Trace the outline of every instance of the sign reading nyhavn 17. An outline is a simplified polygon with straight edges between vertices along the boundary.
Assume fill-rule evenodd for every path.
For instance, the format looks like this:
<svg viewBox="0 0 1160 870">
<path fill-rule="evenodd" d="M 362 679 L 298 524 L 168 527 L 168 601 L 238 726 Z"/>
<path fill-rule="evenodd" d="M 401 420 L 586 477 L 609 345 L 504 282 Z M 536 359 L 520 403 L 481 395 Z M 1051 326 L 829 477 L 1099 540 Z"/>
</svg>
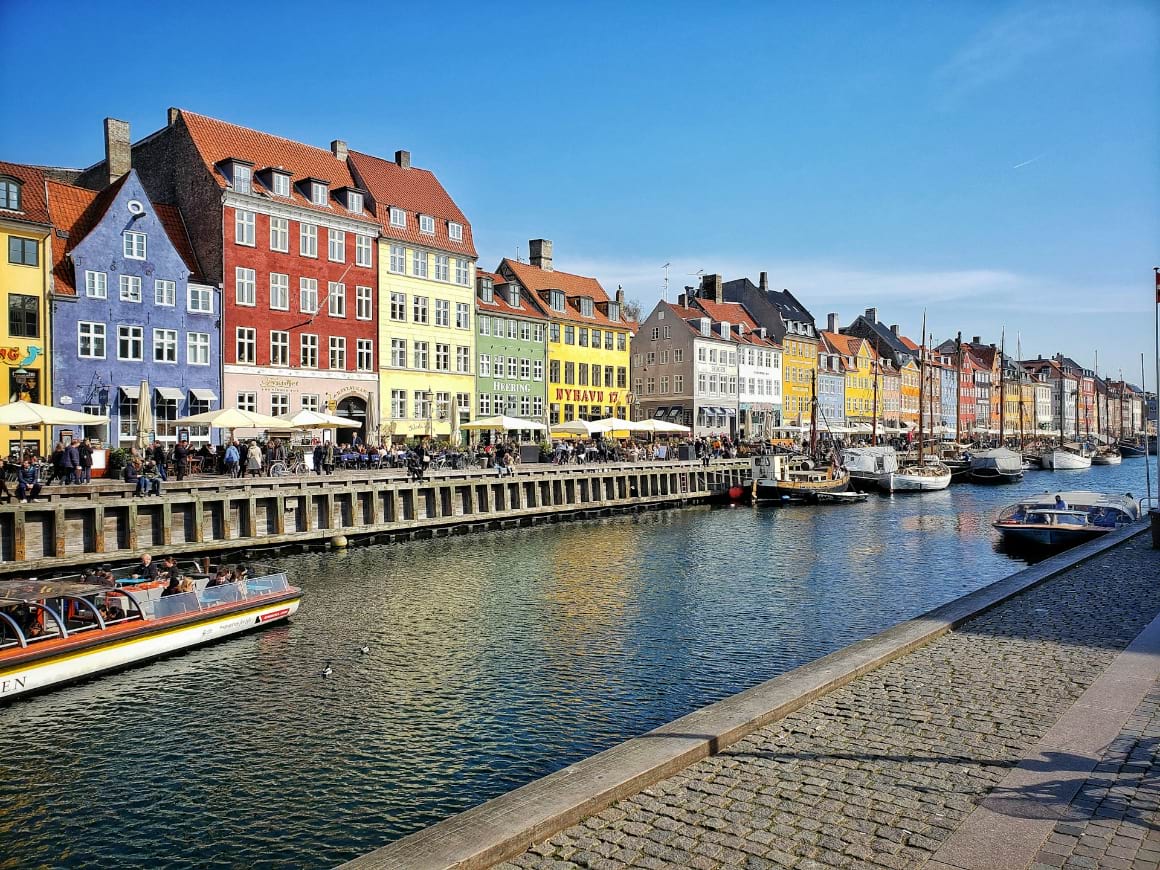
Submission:
<svg viewBox="0 0 1160 870">
<path fill-rule="evenodd" d="M 605 390 L 586 390 L 563 388 L 556 388 L 556 394 L 555 398 L 557 401 L 574 402 L 604 403 L 615 404 L 620 401 L 620 391 L 607 391 L 607 400 Z"/>
</svg>

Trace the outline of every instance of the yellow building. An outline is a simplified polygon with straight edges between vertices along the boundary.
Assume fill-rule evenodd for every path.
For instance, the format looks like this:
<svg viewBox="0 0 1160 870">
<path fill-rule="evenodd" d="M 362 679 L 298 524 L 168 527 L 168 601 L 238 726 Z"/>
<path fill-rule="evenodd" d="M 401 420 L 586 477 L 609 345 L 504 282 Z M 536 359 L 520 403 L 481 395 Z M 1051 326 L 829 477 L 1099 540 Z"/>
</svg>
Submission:
<svg viewBox="0 0 1160 870">
<path fill-rule="evenodd" d="M 379 313 L 379 437 L 396 440 L 420 437 L 449 438 L 455 417 L 461 424 L 472 417 L 475 388 L 474 280 L 476 254 L 467 220 L 431 171 L 411 167 L 409 152 L 398 151 L 394 162 L 352 151 L 347 158 L 353 175 L 368 196 L 383 233 L 378 243 Z"/>
<path fill-rule="evenodd" d="M 920 383 L 920 372 L 918 364 L 912 359 L 907 359 L 900 371 L 900 377 L 901 409 L 897 419 L 904 426 L 916 427 L 919 421 Z M 932 380 L 928 386 L 938 382 Z M 936 407 L 940 400 L 936 398 Z M 929 415 L 929 406 L 927 411 Z"/>
<path fill-rule="evenodd" d="M 846 423 L 872 423 L 874 414 L 874 384 L 876 355 L 869 343 L 863 339 L 831 332 L 821 332 L 821 337 L 830 352 L 840 354 L 847 363 L 845 382 Z M 880 383 L 879 416 L 883 417 L 884 409 Z"/>
<path fill-rule="evenodd" d="M 504 259 L 496 270 L 506 280 L 520 285 L 549 321 L 547 343 L 548 375 L 547 391 L 549 425 L 576 419 L 597 419 L 613 416 L 628 420 L 630 403 L 629 382 L 630 340 L 637 324 L 624 318 L 623 293 L 618 290 L 615 298 L 610 298 L 596 279 L 553 270 L 552 242 L 543 239 L 530 242 L 530 264 Z"/>
<path fill-rule="evenodd" d="M 8 316 L 0 321 L 0 357 L 6 369 L 2 405 L 20 399 L 52 404 L 50 350 L 47 303 L 51 286 L 51 228 L 46 199 L 45 177 L 41 171 L 33 167 L 0 162 L 0 242 L 3 246 L 4 258 L 0 263 L 0 288 L 3 292 Z M 50 451 L 49 434 L 40 429 L 18 430 L 0 426 L 0 443 L 6 455 L 13 455 L 22 440 L 26 447 L 34 445 L 44 456 Z"/>
</svg>

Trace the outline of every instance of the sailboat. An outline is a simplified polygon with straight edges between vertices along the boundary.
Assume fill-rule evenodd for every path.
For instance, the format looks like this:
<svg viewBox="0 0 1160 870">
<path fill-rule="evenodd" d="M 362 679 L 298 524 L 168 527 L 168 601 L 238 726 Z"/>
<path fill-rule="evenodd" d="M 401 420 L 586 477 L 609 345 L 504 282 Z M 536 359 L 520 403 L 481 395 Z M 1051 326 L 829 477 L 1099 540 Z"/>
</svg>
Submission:
<svg viewBox="0 0 1160 870">
<path fill-rule="evenodd" d="M 1060 438 L 1058 446 L 1043 453 L 1040 458 L 1041 466 L 1047 470 L 1077 470 L 1089 468 L 1092 463 L 1091 457 L 1085 454 L 1082 449 L 1072 450 L 1065 448 L 1064 438 L 1065 401 L 1067 380 L 1065 379 L 1062 367 L 1060 367 L 1059 375 L 1060 413 Z M 1076 414 L 1077 436 L 1078 442 L 1078 399 L 1079 385 L 1077 382 L 1077 399 Z"/>
<path fill-rule="evenodd" d="M 924 461 L 923 449 L 924 433 L 927 346 L 926 341 L 926 318 L 924 313 L 922 344 L 920 360 L 920 382 L 918 444 L 917 462 L 885 476 L 879 484 L 886 492 L 914 492 L 943 490 L 950 486 L 952 473 L 950 469 L 935 456 L 928 461 Z"/>
<path fill-rule="evenodd" d="M 1096 430 L 1097 442 L 1103 441 L 1103 445 L 1092 458 L 1092 465 L 1121 465 L 1123 456 L 1117 446 L 1111 444 L 1106 425 L 1101 427 L 1101 423 L 1107 424 L 1106 416 L 1101 420 L 1099 401 L 1099 394 L 1097 389 L 1096 400 Z M 1096 356 L 1096 374 L 1097 380 L 1099 375 L 1098 368 L 1098 350 Z M 1101 433 L 1101 428 L 1106 430 Z"/>
<path fill-rule="evenodd" d="M 1014 483 L 1022 480 L 1024 474 L 1021 454 L 1006 448 L 1005 443 L 1006 391 L 1006 381 L 1005 332 L 1000 347 L 1000 414 L 999 447 L 973 454 L 970 463 L 970 477 L 973 482 L 982 483 Z M 1022 413 L 1022 397 L 1020 396 L 1020 410 Z"/>
<path fill-rule="evenodd" d="M 790 456 L 782 467 L 780 476 L 776 478 L 760 477 L 754 482 L 753 497 L 757 502 L 797 503 L 842 502 L 863 500 L 866 496 L 848 492 L 850 484 L 850 475 L 839 463 L 837 454 L 828 461 L 817 456 L 817 416 L 819 412 L 817 396 L 817 374 L 814 370 L 812 379 L 810 456 Z"/>
<path fill-rule="evenodd" d="M 878 490 L 885 478 L 899 469 L 895 448 L 889 445 L 879 446 L 877 440 L 878 404 L 878 378 L 881 365 L 877 357 L 873 362 L 874 367 L 871 446 L 867 447 L 849 447 L 844 449 L 842 453 L 843 464 L 850 476 L 850 486 L 857 491 Z"/>
</svg>

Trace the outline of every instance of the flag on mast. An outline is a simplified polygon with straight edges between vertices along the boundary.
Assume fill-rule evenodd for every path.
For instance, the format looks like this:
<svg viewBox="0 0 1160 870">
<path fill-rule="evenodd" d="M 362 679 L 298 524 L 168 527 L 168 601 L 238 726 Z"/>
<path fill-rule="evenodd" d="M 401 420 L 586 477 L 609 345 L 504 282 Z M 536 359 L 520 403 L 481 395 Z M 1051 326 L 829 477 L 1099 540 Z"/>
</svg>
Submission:
<svg viewBox="0 0 1160 870">
<path fill-rule="evenodd" d="M 1154 274 L 1155 274 L 1156 291 L 1156 303 L 1160 305 L 1160 270 L 1156 270 Z"/>
</svg>

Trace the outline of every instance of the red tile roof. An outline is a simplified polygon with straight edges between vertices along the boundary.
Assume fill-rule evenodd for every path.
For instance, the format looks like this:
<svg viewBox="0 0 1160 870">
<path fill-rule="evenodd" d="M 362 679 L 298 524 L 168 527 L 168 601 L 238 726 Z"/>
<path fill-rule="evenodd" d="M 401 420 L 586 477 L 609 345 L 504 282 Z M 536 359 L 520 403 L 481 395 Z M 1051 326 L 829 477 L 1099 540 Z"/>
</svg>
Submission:
<svg viewBox="0 0 1160 870">
<path fill-rule="evenodd" d="M 914 351 L 919 351 L 919 346 L 906 336 L 899 335 L 898 338 L 909 350 Z"/>
<path fill-rule="evenodd" d="M 66 256 L 80 241 L 84 239 L 99 220 L 128 176 L 124 176 L 102 191 L 95 191 L 53 181 L 47 181 L 47 201 L 52 223 L 56 232 L 53 247 L 53 276 L 54 292 L 61 295 L 77 296 L 74 278 L 74 269 Z"/>
<path fill-rule="evenodd" d="M 762 346 L 776 346 L 776 342 L 770 337 L 762 340 L 755 332 L 761 327 L 752 317 L 742 303 L 734 302 L 717 302 L 700 297 L 692 297 L 691 304 L 703 311 L 716 323 L 728 322 L 733 329 L 732 336 L 734 341 Z M 738 325 L 744 326 L 746 331 L 743 335 L 734 330 Z"/>
<path fill-rule="evenodd" d="M 89 233 L 98 222 L 129 176 L 125 175 L 102 191 L 95 191 L 49 180 L 47 184 L 49 214 L 57 233 L 53 247 L 53 271 L 55 292 L 61 295 L 76 295 L 75 271 L 67 256 Z M 190 280 L 200 281 L 200 270 L 185 228 L 184 222 L 176 206 L 165 204 L 154 204 L 155 209 L 167 235 L 191 272 Z M 60 237 L 61 232 L 67 233 L 67 238 Z"/>
<path fill-rule="evenodd" d="M 505 258 L 497 269 L 502 273 L 507 269 L 528 290 L 536 294 L 543 303 L 542 307 L 549 316 L 590 325 L 620 327 L 635 331 L 636 323 L 624 318 L 622 305 L 622 320 L 611 321 L 599 308 L 594 306 L 593 317 L 582 316 L 578 309 L 570 303 L 574 297 L 589 297 L 597 304 L 612 301 L 597 279 L 555 270 L 549 271 Z M 548 308 L 547 291 L 553 289 L 563 290 L 569 301 L 564 312 L 553 311 Z"/>
<path fill-rule="evenodd" d="M 477 256 L 470 225 L 462 212 L 431 171 L 411 166 L 404 169 L 395 162 L 351 150 L 349 154 L 350 165 L 374 201 L 376 208 L 375 218 L 380 225 L 384 236 L 398 240 L 473 257 Z M 406 211 L 406 226 L 402 228 L 390 225 L 389 211 L 392 206 Z M 435 235 L 419 232 L 419 214 L 435 217 Z M 451 240 L 448 222 L 459 223 L 462 228 L 462 241 Z"/>
<path fill-rule="evenodd" d="M 820 331 L 819 335 L 831 349 L 831 353 L 838 353 L 847 356 L 855 356 L 859 353 L 864 339 L 833 332 Z"/>
<path fill-rule="evenodd" d="M 255 174 L 267 167 L 281 167 L 292 173 L 291 194 L 289 198 L 272 196 L 256 178 L 252 186 L 254 192 L 276 202 L 288 202 L 298 207 L 348 218 L 375 221 L 368 210 L 356 215 L 347 211 L 346 207 L 330 198 L 328 206 L 316 205 L 297 188 L 296 183 L 308 177 L 328 182 L 331 195 L 337 188 L 358 186 L 345 161 L 337 159 L 331 151 L 182 110 L 181 117 L 208 171 L 222 189 L 229 188 L 228 180 L 216 164 L 233 157 L 252 163 Z"/>
<path fill-rule="evenodd" d="M 21 181 L 21 209 L 17 211 L 0 208 L 0 216 L 11 219 L 46 225 L 51 223 L 47 205 L 45 188 L 46 180 L 43 170 L 37 167 L 0 161 L 0 176 L 8 176 Z"/>
<path fill-rule="evenodd" d="M 477 307 L 481 310 L 493 313 L 532 319 L 546 319 L 533 297 L 527 292 L 521 292 L 520 297 L 521 307 L 517 309 L 510 305 L 505 294 L 497 290 L 500 286 L 508 283 L 502 276 L 482 270 L 477 270 L 475 275 L 490 278 L 497 289 L 493 296 L 493 302 L 489 303 L 484 301 L 477 294 L 476 299 Z"/>
</svg>

